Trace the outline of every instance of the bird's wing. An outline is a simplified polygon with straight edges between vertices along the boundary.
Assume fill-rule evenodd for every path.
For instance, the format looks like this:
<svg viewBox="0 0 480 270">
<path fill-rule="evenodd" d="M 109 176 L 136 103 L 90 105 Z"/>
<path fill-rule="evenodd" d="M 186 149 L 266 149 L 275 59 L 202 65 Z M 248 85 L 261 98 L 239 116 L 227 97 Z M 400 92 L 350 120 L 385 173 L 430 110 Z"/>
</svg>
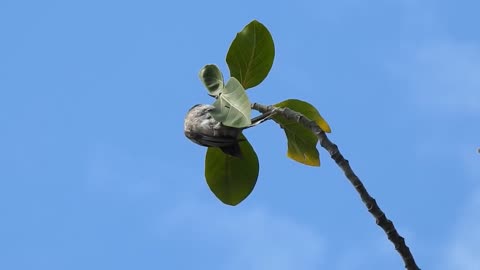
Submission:
<svg viewBox="0 0 480 270">
<path fill-rule="evenodd" d="M 187 136 L 201 145 L 209 147 L 223 147 L 230 146 L 234 144 L 238 143 L 239 140 L 233 137 L 223 136 L 210 136 L 208 135 L 189 132 L 184 132 Z"/>
</svg>

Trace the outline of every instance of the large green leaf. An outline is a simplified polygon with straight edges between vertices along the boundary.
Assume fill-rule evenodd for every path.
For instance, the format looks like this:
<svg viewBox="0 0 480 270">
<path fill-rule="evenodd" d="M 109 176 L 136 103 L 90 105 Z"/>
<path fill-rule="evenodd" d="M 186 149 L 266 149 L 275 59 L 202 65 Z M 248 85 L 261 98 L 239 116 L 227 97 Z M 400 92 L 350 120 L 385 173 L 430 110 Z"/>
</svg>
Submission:
<svg viewBox="0 0 480 270">
<path fill-rule="evenodd" d="M 233 206 L 238 204 L 246 198 L 251 193 L 255 186 L 259 172 L 259 167 L 258 158 L 253 148 L 243 135 L 241 136 L 240 148 L 242 152 L 242 158 L 233 157 L 222 152 L 219 148 L 213 147 L 208 148 L 205 161 L 205 175 L 208 186 L 218 199 L 224 203 Z"/>
<path fill-rule="evenodd" d="M 247 89 L 256 86 L 264 80 L 272 67 L 275 53 L 273 39 L 267 28 L 258 21 L 254 20 L 244 27 L 242 31 L 237 34 L 231 45 L 227 54 L 226 60 L 230 70 L 230 76 L 238 79 L 246 90 Z"/>
<path fill-rule="evenodd" d="M 286 134 L 288 142 L 288 149 L 287 156 L 295 161 L 312 166 L 320 166 L 319 152 L 316 147 L 318 139 L 311 131 L 295 121 L 287 120 L 277 114 L 273 118 L 284 130 Z M 273 106 L 285 108 L 283 107 L 287 107 L 304 115 L 318 124 L 323 131 L 327 132 L 331 131 L 328 124 L 311 104 L 300 100 L 290 99 L 279 103 Z"/>
<path fill-rule="evenodd" d="M 251 123 L 251 105 L 244 89 L 240 83 L 236 78 L 232 77 L 229 80 L 213 105 L 216 108 L 209 113 L 218 121 L 227 126 L 241 128 L 249 126 Z"/>
<path fill-rule="evenodd" d="M 205 66 L 200 70 L 199 75 L 200 79 L 206 87 L 209 92 L 209 95 L 216 97 L 220 94 L 224 86 L 223 76 L 221 72 L 217 66 L 212 64 L 210 64 Z"/>
</svg>

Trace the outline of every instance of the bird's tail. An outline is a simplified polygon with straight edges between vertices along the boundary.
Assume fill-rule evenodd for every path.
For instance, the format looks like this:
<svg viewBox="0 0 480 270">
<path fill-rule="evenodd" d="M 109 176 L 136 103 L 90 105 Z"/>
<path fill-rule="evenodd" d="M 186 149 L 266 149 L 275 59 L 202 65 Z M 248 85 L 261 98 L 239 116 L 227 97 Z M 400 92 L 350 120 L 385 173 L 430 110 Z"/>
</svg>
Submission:
<svg viewBox="0 0 480 270">
<path fill-rule="evenodd" d="M 237 143 L 227 146 L 223 146 L 219 148 L 224 152 L 224 153 L 238 158 L 242 158 L 243 156 L 240 147 L 239 143 L 237 141 Z"/>
<path fill-rule="evenodd" d="M 242 158 L 243 156 L 240 147 L 239 142 L 244 141 L 244 139 L 240 139 L 235 143 L 227 146 L 223 146 L 219 147 L 224 153 L 238 158 Z M 275 113 L 276 112 L 272 111 L 270 112 L 264 113 L 258 116 L 251 119 L 251 125 L 245 128 L 244 129 L 252 127 L 272 118 Z"/>
</svg>

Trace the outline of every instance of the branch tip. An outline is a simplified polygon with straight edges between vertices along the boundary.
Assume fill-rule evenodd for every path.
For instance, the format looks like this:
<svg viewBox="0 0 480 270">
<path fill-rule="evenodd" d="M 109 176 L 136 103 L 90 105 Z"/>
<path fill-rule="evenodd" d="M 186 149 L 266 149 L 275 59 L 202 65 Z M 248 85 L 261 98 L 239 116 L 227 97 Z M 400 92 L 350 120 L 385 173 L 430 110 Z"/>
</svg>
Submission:
<svg viewBox="0 0 480 270">
<path fill-rule="evenodd" d="M 251 108 L 262 113 L 270 112 L 279 114 L 284 118 L 288 120 L 293 120 L 302 125 L 306 128 L 311 130 L 317 137 L 321 146 L 327 151 L 335 162 L 342 170 L 347 178 L 354 187 L 368 210 L 375 219 L 377 225 L 382 228 L 387 235 L 387 237 L 393 244 L 395 248 L 403 260 L 407 270 L 418 270 L 421 269 L 417 266 L 412 254 L 407 246 L 403 237 L 399 235 L 392 221 L 387 218 L 385 214 L 380 208 L 374 198 L 369 194 L 361 181 L 350 166 L 348 160 L 343 157 L 338 148 L 338 146 L 331 142 L 324 131 L 318 126 L 316 122 L 311 120 L 302 114 L 287 108 L 281 108 L 270 105 L 268 106 L 257 103 L 251 104 Z"/>
</svg>

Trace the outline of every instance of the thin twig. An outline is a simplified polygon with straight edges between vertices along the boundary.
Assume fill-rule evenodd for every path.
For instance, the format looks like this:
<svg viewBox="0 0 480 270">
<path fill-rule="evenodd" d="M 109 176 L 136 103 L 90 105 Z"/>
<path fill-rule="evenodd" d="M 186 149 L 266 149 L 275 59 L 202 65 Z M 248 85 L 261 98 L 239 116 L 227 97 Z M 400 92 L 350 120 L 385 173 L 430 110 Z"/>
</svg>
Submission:
<svg viewBox="0 0 480 270">
<path fill-rule="evenodd" d="M 318 137 L 321 146 L 328 151 L 331 157 L 342 170 L 347 178 L 355 188 L 366 207 L 376 220 L 376 224 L 382 228 L 387 235 L 388 239 L 392 242 L 403 260 L 405 264 L 405 268 L 409 270 L 419 270 L 420 268 L 416 264 L 412 254 L 407 246 L 403 237 L 399 235 L 392 221 L 388 219 L 383 211 L 379 207 L 374 198 L 370 196 L 362 182 L 353 171 L 348 162 L 343 156 L 336 145 L 330 141 L 325 132 L 314 122 L 302 114 L 287 108 L 280 108 L 272 106 L 267 106 L 253 102 L 252 108 L 262 113 L 273 112 L 289 120 L 295 121 L 300 124 L 309 129 Z"/>
</svg>

